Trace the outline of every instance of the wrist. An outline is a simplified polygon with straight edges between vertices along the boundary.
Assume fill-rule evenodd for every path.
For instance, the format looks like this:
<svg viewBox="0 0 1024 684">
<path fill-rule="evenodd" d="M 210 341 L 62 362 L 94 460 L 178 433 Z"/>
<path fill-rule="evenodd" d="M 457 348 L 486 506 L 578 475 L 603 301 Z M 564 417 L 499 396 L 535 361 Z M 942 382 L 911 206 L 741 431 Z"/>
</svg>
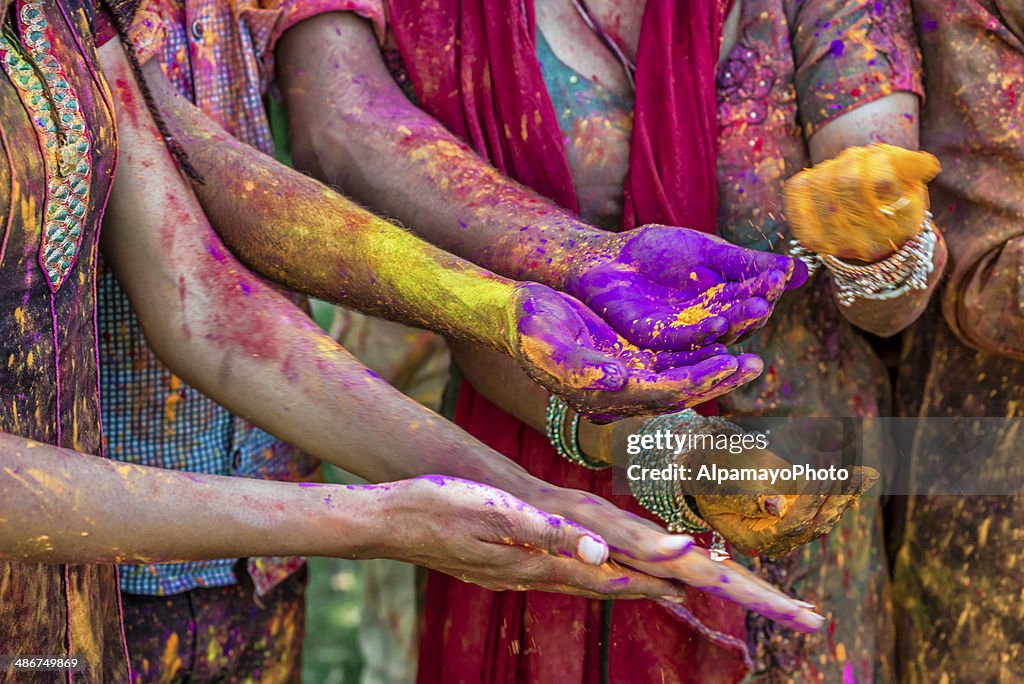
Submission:
<svg viewBox="0 0 1024 684">
<path fill-rule="evenodd" d="M 394 557 L 394 536 L 388 529 L 405 529 L 409 518 L 401 506 L 397 504 L 404 481 L 379 485 L 322 485 L 300 484 L 305 505 L 299 509 L 300 529 L 307 529 L 307 544 L 301 555 L 315 555 L 361 559 Z M 281 532 L 285 535 L 295 535 L 295 526 Z"/>
<path fill-rule="evenodd" d="M 557 290 L 566 291 L 573 275 L 583 269 L 584 265 L 605 253 L 609 241 L 615 238 L 616 234 L 595 227 L 568 215 L 559 213 L 552 219 L 546 216 L 544 221 L 537 222 L 498 241 L 488 255 L 488 265 L 503 274 L 517 279 L 542 283 Z"/>
</svg>

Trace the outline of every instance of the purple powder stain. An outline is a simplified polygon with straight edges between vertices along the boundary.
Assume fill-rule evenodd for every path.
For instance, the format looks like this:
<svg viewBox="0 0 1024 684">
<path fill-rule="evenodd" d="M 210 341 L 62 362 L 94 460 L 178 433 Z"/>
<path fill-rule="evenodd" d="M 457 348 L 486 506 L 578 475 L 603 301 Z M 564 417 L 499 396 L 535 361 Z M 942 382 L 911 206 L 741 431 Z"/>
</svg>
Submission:
<svg viewBox="0 0 1024 684">
<path fill-rule="evenodd" d="M 621 577 L 609 581 L 607 584 L 611 587 L 618 586 L 627 586 L 630 582 L 630 577 Z"/>
<path fill-rule="evenodd" d="M 376 379 L 380 379 L 380 376 L 372 370 L 370 369 L 365 369 L 364 372 L 367 375 Z"/>
<path fill-rule="evenodd" d="M 251 287 L 248 283 L 244 282 L 240 282 L 240 287 L 242 291 L 246 295 L 250 295 L 252 291 Z"/>
<path fill-rule="evenodd" d="M 548 516 L 547 520 L 548 524 L 552 527 L 559 528 L 562 526 L 563 519 L 558 517 L 552 516 Z"/>
<path fill-rule="evenodd" d="M 730 580 L 728 576 L 724 574 L 720 574 L 719 581 L 723 584 L 727 584 L 731 581 Z"/>
<path fill-rule="evenodd" d="M 842 40 L 837 39 L 833 41 L 830 46 L 830 51 L 833 57 L 838 57 L 842 56 L 845 50 L 845 46 Z"/>
<path fill-rule="evenodd" d="M 853 671 L 853 667 L 852 663 L 845 663 L 843 670 L 843 684 L 858 684 L 856 679 Z"/>
<path fill-rule="evenodd" d="M 320 487 L 325 486 L 321 483 L 317 483 L 301 482 L 299 484 L 300 487 Z"/>
</svg>

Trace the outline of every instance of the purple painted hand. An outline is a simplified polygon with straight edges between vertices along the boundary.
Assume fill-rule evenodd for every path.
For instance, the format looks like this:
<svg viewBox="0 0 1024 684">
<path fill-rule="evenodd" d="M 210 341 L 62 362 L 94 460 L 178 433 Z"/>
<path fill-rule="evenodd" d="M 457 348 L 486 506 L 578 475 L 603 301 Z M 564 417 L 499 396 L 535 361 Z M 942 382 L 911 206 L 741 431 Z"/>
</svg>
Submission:
<svg viewBox="0 0 1024 684">
<path fill-rule="evenodd" d="M 687 229 L 657 225 L 647 225 L 625 233 L 611 235 L 590 256 L 575 263 L 566 283 L 566 291 L 577 297 L 608 322 L 630 342 L 644 348 L 658 350 L 694 350 L 714 342 L 730 344 L 763 326 L 783 292 L 801 286 L 807 279 L 806 267 L 799 261 L 786 256 L 738 247 L 714 236 Z"/>
<path fill-rule="evenodd" d="M 513 355 L 531 378 L 563 399 L 572 409 L 596 422 L 606 422 L 623 416 L 650 415 L 677 411 L 712 399 L 756 378 L 764 367 L 759 357 L 748 354 L 732 356 L 722 344 L 712 344 L 693 351 L 678 352 L 642 350 L 630 344 L 597 315 L 573 297 L 532 282 L 518 286 L 516 299 L 518 339 L 513 340 Z"/>
</svg>

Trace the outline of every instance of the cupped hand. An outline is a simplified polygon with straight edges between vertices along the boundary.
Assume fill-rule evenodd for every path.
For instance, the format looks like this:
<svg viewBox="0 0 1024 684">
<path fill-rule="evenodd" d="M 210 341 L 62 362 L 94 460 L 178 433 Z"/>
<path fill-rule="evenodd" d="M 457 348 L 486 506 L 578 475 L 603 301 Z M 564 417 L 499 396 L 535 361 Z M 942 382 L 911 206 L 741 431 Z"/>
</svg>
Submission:
<svg viewBox="0 0 1024 684">
<path fill-rule="evenodd" d="M 816 631 L 824 624 L 824 618 L 812 611 L 811 605 L 788 596 L 738 564 L 712 560 L 705 549 L 692 545 L 692 538 L 687 535 L 671 535 L 654 523 L 622 510 L 603 498 L 586 492 L 545 486 L 527 497 L 537 505 L 570 518 L 601 534 L 607 542 L 613 559 L 623 565 L 651 576 L 669 579 L 727 599 L 795 630 L 806 632 Z M 679 601 L 674 597 L 664 597 L 665 601 Z"/>
<path fill-rule="evenodd" d="M 887 257 L 920 231 L 925 212 L 929 209 L 928 184 L 941 169 L 938 160 L 930 154 L 889 145 L 876 144 L 868 146 L 847 148 L 836 157 L 818 164 L 795 175 L 787 181 L 783 195 L 786 217 L 795 238 L 805 247 L 817 253 L 828 254 L 844 259 L 874 262 Z"/>
<path fill-rule="evenodd" d="M 652 415 L 677 411 L 714 398 L 756 378 L 764 368 L 761 359 L 751 354 L 731 355 L 723 344 L 712 344 L 696 350 L 683 352 L 649 351 L 632 345 L 592 311 L 572 297 L 535 283 L 525 283 L 517 286 L 513 327 L 516 332 L 512 355 L 531 378 L 566 402 L 573 410 L 596 421 L 608 421 L 623 416 Z"/>
<path fill-rule="evenodd" d="M 728 345 L 763 326 L 783 292 L 802 285 L 808 275 L 804 264 L 787 256 L 743 248 L 711 235 L 688 229 L 658 225 L 648 225 L 624 233 L 611 235 L 587 255 L 574 262 L 565 290 L 581 300 L 632 344 L 655 350 L 693 350 L 717 341 Z"/>
<path fill-rule="evenodd" d="M 735 550 L 747 555 L 763 555 L 774 558 L 782 556 L 800 546 L 827 534 L 859 497 L 877 481 L 879 474 L 874 468 L 857 466 L 849 469 L 849 480 L 805 480 L 772 486 L 770 482 L 730 483 L 731 493 L 695 493 L 694 497 L 701 517 L 730 543 Z M 745 454 L 743 467 L 789 469 L 792 465 L 767 450 Z M 737 486 L 746 491 L 736 491 Z"/>
<path fill-rule="evenodd" d="M 609 549 L 602 537 L 577 523 L 539 509 L 503 491 L 482 484 L 444 476 L 422 476 L 408 480 L 370 487 L 382 498 L 383 511 L 394 524 L 371 555 L 419 564 L 492 590 L 542 590 L 599 598 L 650 598 L 671 599 L 683 595 L 680 587 L 669 581 L 644 574 L 609 561 Z M 683 554 L 689 547 L 676 550 Z"/>
</svg>

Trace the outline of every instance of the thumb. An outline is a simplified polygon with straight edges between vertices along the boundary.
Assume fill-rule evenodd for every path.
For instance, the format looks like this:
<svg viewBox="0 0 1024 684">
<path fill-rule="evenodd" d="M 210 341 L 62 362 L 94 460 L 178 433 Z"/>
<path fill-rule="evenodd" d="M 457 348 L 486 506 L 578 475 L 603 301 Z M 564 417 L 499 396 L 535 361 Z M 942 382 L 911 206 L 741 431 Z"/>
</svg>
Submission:
<svg viewBox="0 0 1024 684">
<path fill-rule="evenodd" d="M 511 543 L 529 547 L 556 556 L 577 559 L 588 565 L 597 566 L 603 565 L 609 559 L 610 553 L 608 545 L 602 537 L 579 524 L 557 515 L 552 515 L 528 505 L 523 506 L 517 530 L 513 533 Z"/>
<path fill-rule="evenodd" d="M 570 343 L 552 339 L 549 349 L 550 355 L 547 359 L 537 359 L 537 365 L 555 379 L 556 386 L 552 390 L 557 394 L 569 390 L 584 391 L 588 390 L 605 391 L 617 391 L 622 389 L 628 381 L 629 371 L 622 361 L 608 354 L 592 348 L 581 346 L 576 340 Z"/>
</svg>

